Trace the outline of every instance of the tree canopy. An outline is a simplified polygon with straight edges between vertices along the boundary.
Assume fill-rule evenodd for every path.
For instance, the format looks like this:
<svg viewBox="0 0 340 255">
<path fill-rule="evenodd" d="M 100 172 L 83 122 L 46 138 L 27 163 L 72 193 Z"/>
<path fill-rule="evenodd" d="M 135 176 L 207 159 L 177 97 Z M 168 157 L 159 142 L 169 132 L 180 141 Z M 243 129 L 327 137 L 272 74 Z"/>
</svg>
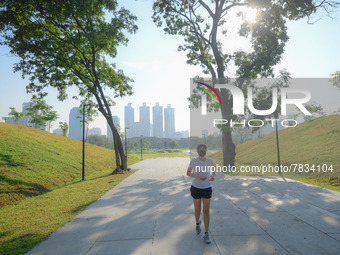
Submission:
<svg viewBox="0 0 340 255">
<path fill-rule="evenodd" d="M 14 117 L 14 120 L 16 123 L 25 116 L 25 113 L 24 112 L 20 112 L 16 111 L 17 110 L 13 107 L 10 107 L 10 110 L 12 110 L 8 113 L 9 115 Z"/>
<path fill-rule="evenodd" d="M 126 168 L 126 160 L 120 139 L 113 123 L 110 107 L 114 104 L 113 98 L 133 94 L 130 84 L 132 80 L 121 71 L 116 69 L 115 64 L 108 60 L 117 56 L 117 46 L 128 42 L 125 32 L 134 33 L 137 29 L 135 22 L 137 18 L 124 8 L 118 9 L 117 0 L 78 0 L 60 1 L 38 0 L 19 1 L 13 0 L 0 0 L 0 31 L 3 39 L 1 43 L 9 46 L 11 52 L 19 57 L 20 61 L 15 64 L 14 71 L 21 71 L 24 77 L 28 75 L 30 82 L 26 88 L 28 92 L 36 92 L 43 96 L 45 87 L 55 87 L 58 91 L 58 99 L 63 100 L 67 99 L 67 87 L 76 86 L 79 91 L 79 96 L 83 103 L 89 103 L 99 110 L 106 119 L 112 130 L 114 136 L 117 168 Z"/>
<path fill-rule="evenodd" d="M 58 117 L 58 116 L 57 112 L 52 110 L 54 108 L 53 107 L 47 104 L 45 100 L 36 96 L 32 96 L 28 106 L 26 107 L 26 111 L 27 111 L 26 115 L 30 117 L 29 122 L 34 125 L 35 128 L 41 127 L 45 127 L 46 123 L 53 121 L 55 121 Z"/>
<path fill-rule="evenodd" d="M 328 0 L 303 0 L 299 1 L 283 0 L 213 0 L 209 1 L 199 0 L 155 0 L 153 7 L 153 19 L 156 25 L 163 27 L 165 33 L 172 35 L 181 35 L 184 39 L 184 44 L 179 46 L 179 50 L 187 53 L 187 63 L 191 65 L 199 65 L 203 70 L 203 74 L 210 74 L 211 85 L 227 83 L 230 77 L 238 78 L 235 84 L 246 93 L 247 87 L 252 85 L 245 80 L 261 77 L 274 77 L 274 66 L 280 62 L 288 39 L 286 20 L 297 20 L 305 17 L 309 17 L 319 9 L 323 9 L 328 14 L 340 4 L 336 1 Z M 224 38 L 231 38 L 227 25 L 235 21 L 231 16 L 235 10 L 242 19 L 237 32 L 238 36 L 248 38 L 251 46 L 250 50 L 246 49 L 226 50 L 226 45 L 229 41 Z M 227 127 L 222 128 L 223 138 L 224 165 L 234 164 L 235 147 L 232 143 L 231 130 Z M 226 89 L 219 89 L 223 105 L 221 109 L 222 119 L 228 119 L 232 118 L 233 97 Z M 201 94 L 194 92 L 190 99 L 191 107 L 198 107 L 201 103 Z M 256 11 L 256 18 L 252 21 L 247 20 L 245 14 L 251 9 Z M 231 68 L 235 68 L 235 73 L 230 73 Z"/>
<path fill-rule="evenodd" d="M 335 1 L 307 0 L 296 1 L 284 0 L 216 0 L 212 1 L 194 0 L 179 1 L 177 0 L 158 0 L 154 2 L 153 11 L 153 20 L 159 26 L 163 26 L 165 33 L 173 35 L 177 34 L 183 36 L 185 43 L 179 46 L 179 50 L 187 52 L 187 64 L 199 65 L 203 68 L 205 73 L 210 74 L 213 80 L 226 78 L 225 73 L 229 66 L 233 64 L 237 66 L 236 73 L 231 76 L 238 77 L 255 78 L 259 76 L 265 77 L 273 75 L 273 66 L 277 64 L 281 59 L 285 44 L 288 40 L 286 23 L 287 19 L 296 20 L 306 17 L 310 17 L 318 8 L 322 8 L 329 13 L 340 4 Z M 233 52 L 225 52 L 221 38 L 228 37 L 229 33 L 226 28 L 227 24 L 234 21 L 230 16 L 231 11 L 237 8 L 239 16 L 243 16 L 243 21 L 237 33 L 242 37 L 249 37 L 253 51 L 249 52 L 242 50 L 237 50 Z M 250 9 L 256 9 L 256 17 L 254 21 L 248 21 L 244 14 Z"/>
<path fill-rule="evenodd" d="M 333 85 L 339 88 L 340 88 L 340 70 L 336 71 L 335 73 L 331 74 L 332 78 L 332 81 Z"/>
</svg>

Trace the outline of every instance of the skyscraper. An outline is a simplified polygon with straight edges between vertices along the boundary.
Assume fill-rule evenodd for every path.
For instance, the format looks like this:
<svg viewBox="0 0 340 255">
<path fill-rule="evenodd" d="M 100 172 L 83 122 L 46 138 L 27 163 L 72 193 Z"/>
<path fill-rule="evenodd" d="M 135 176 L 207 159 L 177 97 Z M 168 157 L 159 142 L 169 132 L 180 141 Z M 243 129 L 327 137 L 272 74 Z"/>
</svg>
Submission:
<svg viewBox="0 0 340 255">
<path fill-rule="evenodd" d="M 128 105 L 124 107 L 125 124 L 125 128 L 129 128 L 126 131 L 126 136 L 130 138 L 133 136 L 134 132 L 134 108 L 132 108 L 132 103 L 128 103 Z"/>
<path fill-rule="evenodd" d="M 142 107 L 141 105 L 139 108 L 139 115 L 141 130 L 140 134 L 146 137 L 150 137 L 150 107 L 145 105 L 147 104 L 144 102 Z"/>
<path fill-rule="evenodd" d="M 26 115 L 21 119 L 19 120 L 18 124 L 26 126 L 31 126 L 33 125 L 29 123 L 30 117 Z M 29 102 L 24 102 L 22 106 L 22 112 L 26 114 L 27 114 L 27 112 L 26 108 L 29 107 Z"/>
<path fill-rule="evenodd" d="M 74 139 L 81 140 L 82 140 L 82 117 L 79 112 L 80 107 L 75 107 L 70 110 L 69 119 L 69 137 Z"/>
<path fill-rule="evenodd" d="M 101 130 L 102 129 L 98 128 L 94 127 L 96 128 L 92 128 L 88 130 L 88 136 L 91 135 L 97 135 L 101 136 L 102 135 Z"/>
<path fill-rule="evenodd" d="M 161 105 L 160 107 L 158 101 L 154 107 L 153 105 L 153 135 L 154 137 L 158 137 L 162 138 L 163 136 L 163 108 Z"/>
<path fill-rule="evenodd" d="M 165 107 L 164 110 L 164 129 L 165 137 L 168 138 L 173 138 L 175 134 L 175 115 L 174 108 L 171 107 L 171 104 L 168 104 L 166 109 Z"/>
</svg>

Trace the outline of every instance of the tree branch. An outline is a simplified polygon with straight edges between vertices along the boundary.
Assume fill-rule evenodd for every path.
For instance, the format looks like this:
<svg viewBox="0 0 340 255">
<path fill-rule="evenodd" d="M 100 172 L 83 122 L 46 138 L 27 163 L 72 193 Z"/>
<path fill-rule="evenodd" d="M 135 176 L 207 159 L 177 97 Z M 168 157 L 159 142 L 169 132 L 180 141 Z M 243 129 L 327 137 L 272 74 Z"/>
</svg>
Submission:
<svg viewBox="0 0 340 255">
<path fill-rule="evenodd" d="M 201 0 L 197 1 L 206 9 L 211 17 L 215 16 L 214 15 L 214 14 L 207 4 L 203 1 Z"/>
</svg>

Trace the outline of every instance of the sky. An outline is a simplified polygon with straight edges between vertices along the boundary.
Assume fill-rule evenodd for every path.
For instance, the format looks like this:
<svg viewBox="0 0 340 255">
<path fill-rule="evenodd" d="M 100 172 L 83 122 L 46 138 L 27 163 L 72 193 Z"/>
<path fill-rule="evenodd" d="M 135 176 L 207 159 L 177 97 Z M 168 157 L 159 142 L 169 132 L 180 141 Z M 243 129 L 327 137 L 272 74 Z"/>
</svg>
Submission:
<svg viewBox="0 0 340 255">
<path fill-rule="evenodd" d="M 134 94 L 128 97 L 114 99 L 117 105 L 111 108 L 113 115 L 119 116 L 122 128 L 124 127 L 124 106 L 131 102 L 135 110 L 135 121 L 139 121 L 139 107 L 144 101 L 152 109 L 156 102 L 165 107 L 169 104 L 175 108 L 175 123 L 176 131 L 190 130 L 190 121 L 188 103 L 187 99 L 190 95 L 190 78 L 202 74 L 202 70 L 198 67 L 187 65 L 185 53 L 176 51 L 178 47 L 184 40 L 179 36 L 166 35 L 162 28 L 156 27 L 152 20 L 152 0 L 119 0 L 119 6 L 130 10 L 138 19 L 137 24 L 139 28 L 136 34 L 128 35 L 129 41 L 128 46 L 119 46 L 117 58 L 113 59 L 119 69 L 123 70 L 125 74 L 134 80 L 132 86 Z M 336 71 L 340 69 L 340 11 L 332 14 L 332 19 L 324 15 L 313 16 L 312 20 L 317 22 L 313 24 L 307 24 L 307 20 L 291 21 L 287 23 L 290 40 L 286 46 L 282 61 L 275 69 L 276 71 L 285 68 L 290 72 L 293 78 L 326 78 Z M 22 111 L 22 103 L 30 100 L 32 94 L 26 94 L 26 86 L 28 81 L 21 78 L 21 73 L 13 73 L 13 64 L 20 60 L 9 53 L 9 49 L 5 46 L 0 46 L 0 117 L 8 116 L 9 107 L 15 107 L 18 111 Z M 69 89 L 69 100 L 61 102 L 56 99 L 56 90 L 51 88 L 47 90 L 49 94 L 46 98 L 47 103 L 57 111 L 60 117 L 53 125 L 51 130 L 57 129 L 60 121 L 67 122 L 71 108 L 79 106 L 80 102 L 70 98 L 77 93 L 75 89 Z M 242 46 L 247 47 L 247 42 L 229 37 L 223 43 L 232 49 L 236 49 Z M 94 122 L 90 123 L 90 128 L 100 127 L 103 134 L 106 134 L 106 123 L 104 118 L 99 115 Z M 340 96 L 340 91 L 333 88 L 327 93 Z M 236 18 L 229 23 L 236 24 Z M 233 70 L 228 74 L 233 76 Z"/>
</svg>

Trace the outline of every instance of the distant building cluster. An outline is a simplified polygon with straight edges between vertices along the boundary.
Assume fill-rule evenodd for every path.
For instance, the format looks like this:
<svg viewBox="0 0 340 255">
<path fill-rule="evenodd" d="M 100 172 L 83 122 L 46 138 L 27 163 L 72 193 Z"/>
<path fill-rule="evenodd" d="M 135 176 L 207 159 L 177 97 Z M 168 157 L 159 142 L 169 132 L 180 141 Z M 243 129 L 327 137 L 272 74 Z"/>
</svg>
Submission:
<svg viewBox="0 0 340 255">
<path fill-rule="evenodd" d="M 163 112 L 163 106 L 160 106 L 158 102 L 152 108 L 152 123 L 151 125 L 150 110 L 150 106 L 147 106 L 146 103 L 139 107 L 139 122 L 135 122 L 135 117 L 134 108 L 132 107 L 132 103 L 128 103 L 128 104 L 124 109 L 126 135 L 128 138 L 142 136 L 146 137 L 173 138 L 178 138 L 183 137 L 186 135 L 180 132 L 176 132 L 175 127 L 175 110 L 169 103 Z"/>
<path fill-rule="evenodd" d="M 118 128 L 120 128 L 122 132 L 126 132 L 127 138 L 137 137 L 141 136 L 148 137 L 157 137 L 161 138 L 165 137 L 170 138 L 176 138 L 189 137 L 189 131 L 176 132 L 175 127 L 175 110 L 169 103 L 165 109 L 157 103 L 152 108 L 152 125 L 151 122 L 151 116 L 150 107 L 145 103 L 139 107 L 139 122 L 135 122 L 135 112 L 131 102 L 124 108 L 125 127 L 123 131 L 121 125 L 119 116 L 112 116 L 114 125 Z M 79 107 L 75 107 L 71 109 L 69 117 L 69 137 L 74 139 L 81 140 L 82 138 L 82 118 L 79 112 Z M 93 129 L 88 129 L 86 135 L 101 135 L 101 128 L 91 128 Z M 107 124 L 107 137 L 113 137 L 109 124 Z M 56 130 L 60 133 L 62 130 Z"/>
<path fill-rule="evenodd" d="M 126 137 L 129 138 L 142 136 L 147 137 L 172 138 L 177 139 L 189 137 L 189 132 L 187 131 L 176 132 L 175 125 L 175 110 L 169 103 L 165 109 L 157 103 L 152 108 L 152 119 L 150 108 L 146 103 L 139 107 L 139 122 L 135 122 L 135 113 L 131 103 L 124 107 L 125 126 L 123 130 L 118 116 L 112 116 L 114 125 L 122 132 L 126 132 Z M 68 124 L 69 126 L 68 137 L 78 140 L 82 140 L 83 138 L 82 117 L 80 113 L 80 107 L 73 107 L 70 111 Z M 94 135 L 102 135 L 102 130 L 96 127 L 89 129 L 85 126 L 86 133 L 85 136 Z M 30 117 L 25 116 L 17 122 L 18 124 L 33 127 L 33 124 L 29 124 Z M 6 123 L 16 123 L 14 117 L 5 117 L 4 119 Z M 64 135 L 62 129 L 58 128 L 53 130 L 53 133 L 60 135 Z M 107 123 L 107 137 L 113 137 L 110 126 Z M 26 107 L 30 104 L 26 102 L 23 105 L 22 112 L 26 113 Z M 39 128 L 48 131 L 44 126 Z"/>
</svg>

